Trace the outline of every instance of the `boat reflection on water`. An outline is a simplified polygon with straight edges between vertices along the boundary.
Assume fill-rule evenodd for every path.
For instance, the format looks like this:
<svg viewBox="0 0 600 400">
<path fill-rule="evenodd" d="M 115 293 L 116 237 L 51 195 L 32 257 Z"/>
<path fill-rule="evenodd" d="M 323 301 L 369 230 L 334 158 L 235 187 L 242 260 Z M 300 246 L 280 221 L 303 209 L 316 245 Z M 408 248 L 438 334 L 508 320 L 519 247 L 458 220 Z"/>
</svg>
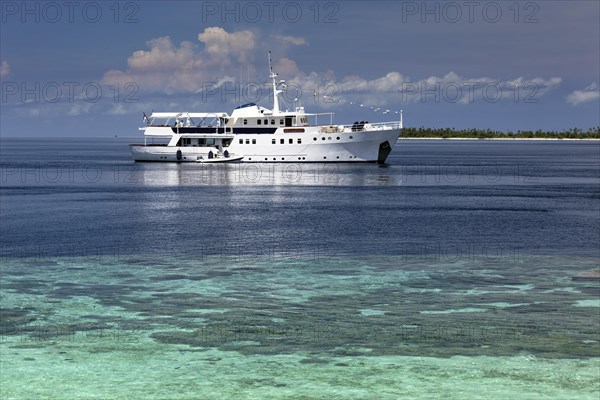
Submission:
<svg viewBox="0 0 600 400">
<path fill-rule="evenodd" d="M 347 164 L 324 164 L 319 163 L 311 164 L 237 163 L 233 164 L 171 163 L 150 163 L 142 164 L 136 163 L 131 173 L 130 182 L 151 186 L 236 186 L 240 185 L 273 186 L 371 186 L 391 185 L 397 186 L 402 184 L 404 179 L 401 173 L 401 167 L 373 168 L 367 165 Z"/>
</svg>

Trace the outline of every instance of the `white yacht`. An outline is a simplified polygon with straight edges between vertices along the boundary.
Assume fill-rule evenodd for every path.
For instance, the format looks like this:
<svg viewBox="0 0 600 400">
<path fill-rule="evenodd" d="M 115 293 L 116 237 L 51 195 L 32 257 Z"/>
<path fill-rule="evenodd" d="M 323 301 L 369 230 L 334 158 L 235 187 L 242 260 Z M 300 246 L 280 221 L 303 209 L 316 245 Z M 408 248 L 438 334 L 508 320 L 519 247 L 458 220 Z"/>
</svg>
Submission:
<svg viewBox="0 0 600 400">
<path fill-rule="evenodd" d="M 148 117 L 144 114 L 145 126 L 139 129 L 144 132 L 145 143 L 129 145 L 135 161 L 204 162 L 305 162 L 373 162 L 384 163 L 400 135 L 403 126 L 401 112 L 399 121 L 376 123 L 362 121 L 347 125 L 333 125 L 333 113 L 310 114 L 305 112 L 304 107 L 294 107 L 293 111 L 280 109 L 278 100 L 286 81 L 277 81 L 277 74 L 273 73 L 269 54 L 269 65 L 273 94 L 273 109 L 268 109 L 253 103 L 244 104 L 234 109 L 230 116 L 224 112 L 203 113 L 185 112 L 165 112 L 153 113 Z M 148 143 L 158 138 L 169 142 L 160 144 Z M 319 117 L 329 119 L 328 124 L 318 124 Z"/>
</svg>

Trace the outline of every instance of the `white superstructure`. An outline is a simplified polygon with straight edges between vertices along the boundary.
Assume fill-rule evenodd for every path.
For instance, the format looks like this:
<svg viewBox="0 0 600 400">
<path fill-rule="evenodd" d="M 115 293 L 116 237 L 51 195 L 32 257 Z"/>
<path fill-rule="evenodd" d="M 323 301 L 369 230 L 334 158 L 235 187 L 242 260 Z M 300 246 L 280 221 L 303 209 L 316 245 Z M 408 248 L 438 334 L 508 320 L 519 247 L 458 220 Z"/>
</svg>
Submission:
<svg viewBox="0 0 600 400">
<path fill-rule="evenodd" d="M 395 144 L 402 130 L 402 114 L 399 121 L 379 123 L 357 122 L 350 125 L 333 125 L 333 113 L 315 114 L 306 113 L 303 107 L 295 107 L 293 111 L 279 109 L 279 96 L 283 91 L 277 88 L 285 83 L 276 81 L 277 75 L 270 68 L 274 97 L 273 108 L 269 109 L 250 103 L 239 106 L 229 116 L 226 112 L 206 113 L 181 112 L 177 113 L 155 113 L 145 118 L 146 126 L 139 129 L 144 130 L 145 144 L 130 144 L 133 156 L 136 161 L 217 162 L 230 160 L 250 162 L 384 162 Z M 148 138 L 169 138 L 168 144 L 148 144 Z M 329 119 L 328 123 L 319 125 L 319 119 Z"/>
</svg>

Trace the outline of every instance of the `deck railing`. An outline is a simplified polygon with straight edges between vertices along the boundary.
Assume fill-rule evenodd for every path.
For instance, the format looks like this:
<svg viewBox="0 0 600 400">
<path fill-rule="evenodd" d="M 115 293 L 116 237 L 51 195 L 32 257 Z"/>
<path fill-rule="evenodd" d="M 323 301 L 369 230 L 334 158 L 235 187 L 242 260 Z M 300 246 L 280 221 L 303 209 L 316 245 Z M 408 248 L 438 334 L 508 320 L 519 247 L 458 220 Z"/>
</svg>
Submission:
<svg viewBox="0 0 600 400">
<path fill-rule="evenodd" d="M 322 132 L 354 132 L 375 131 L 379 131 L 397 129 L 402 129 L 402 122 L 398 121 L 390 122 L 374 123 L 370 123 L 366 121 L 362 121 L 353 124 L 343 125 L 337 125 L 323 126 L 321 129 Z"/>
</svg>

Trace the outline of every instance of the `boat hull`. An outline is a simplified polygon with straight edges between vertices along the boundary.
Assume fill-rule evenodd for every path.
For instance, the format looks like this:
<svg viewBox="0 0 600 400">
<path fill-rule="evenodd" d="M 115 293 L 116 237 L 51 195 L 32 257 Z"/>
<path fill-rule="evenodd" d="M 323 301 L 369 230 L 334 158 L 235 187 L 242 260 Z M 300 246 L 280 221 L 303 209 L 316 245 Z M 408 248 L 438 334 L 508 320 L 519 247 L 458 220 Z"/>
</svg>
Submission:
<svg viewBox="0 0 600 400">
<path fill-rule="evenodd" d="M 245 134 L 235 135 L 228 149 L 229 153 L 244 157 L 241 162 L 269 163 L 332 162 L 373 162 L 384 163 L 400 135 L 401 129 L 390 129 L 388 130 L 334 133 L 309 133 L 295 134 L 291 133 L 275 134 Z M 207 158 L 209 149 L 204 147 L 169 146 L 165 145 L 130 145 L 134 161 L 195 162 L 201 158 Z"/>
</svg>

